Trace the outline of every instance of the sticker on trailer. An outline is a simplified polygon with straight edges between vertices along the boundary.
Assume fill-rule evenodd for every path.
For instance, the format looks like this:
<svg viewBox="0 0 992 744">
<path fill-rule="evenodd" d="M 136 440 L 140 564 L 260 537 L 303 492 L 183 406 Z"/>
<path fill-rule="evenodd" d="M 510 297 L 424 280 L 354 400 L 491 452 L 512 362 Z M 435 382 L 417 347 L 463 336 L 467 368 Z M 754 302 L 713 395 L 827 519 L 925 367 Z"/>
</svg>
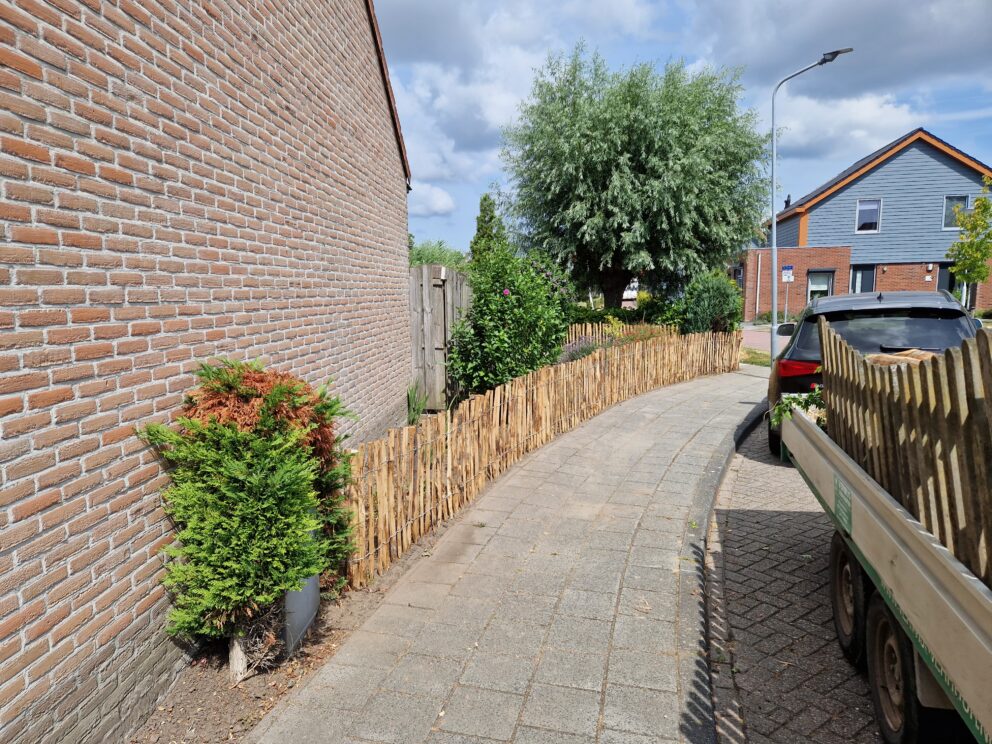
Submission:
<svg viewBox="0 0 992 744">
<path fill-rule="evenodd" d="M 852 489 L 836 472 L 834 475 L 834 511 L 835 517 L 840 525 L 847 534 L 851 534 L 852 520 L 852 513 L 851 509 L 852 495 Z"/>
</svg>

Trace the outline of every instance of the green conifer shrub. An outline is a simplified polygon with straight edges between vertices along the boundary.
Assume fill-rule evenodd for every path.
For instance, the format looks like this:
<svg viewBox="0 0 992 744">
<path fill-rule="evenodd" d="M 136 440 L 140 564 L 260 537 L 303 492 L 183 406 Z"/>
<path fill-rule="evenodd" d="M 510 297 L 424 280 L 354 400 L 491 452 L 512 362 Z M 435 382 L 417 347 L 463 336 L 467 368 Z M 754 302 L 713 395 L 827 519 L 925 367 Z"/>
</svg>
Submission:
<svg viewBox="0 0 992 744">
<path fill-rule="evenodd" d="M 343 504 L 343 490 L 350 476 L 350 463 L 333 428 L 333 419 L 346 414 L 339 400 L 323 388 L 316 390 L 288 373 L 264 370 L 260 364 L 226 361 L 202 366 L 197 373 L 201 383 L 187 399 L 177 428 L 153 423 L 140 433 L 174 467 L 170 473 L 173 483 L 163 494 L 164 508 L 176 525 L 178 540 L 167 548 L 166 585 L 174 597 L 168 632 L 188 638 L 238 636 L 279 602 L 286 591 L 300 589 L 306 578 L 326 571 L 323 583 L 337 590 L 344 583 L 344 563 L 352 551 L 350 514 Z"/>
</svg>

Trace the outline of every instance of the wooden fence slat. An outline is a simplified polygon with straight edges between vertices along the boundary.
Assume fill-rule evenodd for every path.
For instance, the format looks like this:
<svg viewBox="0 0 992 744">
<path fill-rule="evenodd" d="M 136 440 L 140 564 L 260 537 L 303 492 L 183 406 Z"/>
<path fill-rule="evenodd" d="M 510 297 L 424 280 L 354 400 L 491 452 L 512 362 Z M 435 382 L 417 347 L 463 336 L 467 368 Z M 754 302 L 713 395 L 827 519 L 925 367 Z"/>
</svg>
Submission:
<svg viewBox="0 0 992 744">
<path fill-rule="evenodd" d="M 925 361 L 878 367 L 857 353 L 821 320 L 820 331 L 828 434 L 978 578 L 992 589 L 992 381 L 992 334 L 980 330 L 976 339 Z"/>
<path fill-rule="evenodd" d="M 947 397 L 950 404 L 948 421 L 949 429 L 957 434 L 953 437 L 951 454 L 958 478 L 955 489 L 955 506 L 959 519 L 959 540 L 963 547 L 963 553 L 968 559 L 961 559 L 977 574 L 981 573 L 979 567 L 982 562 L 979 534 L 981 525 L 980 510 L 974 497 L 976 484 L 977 465 L 969 455 L 968 431 L 971 426 L 970 407 L 967 400 L 963 358 L 960 349 L 948 349 L 943 358 L 947 382 Z"/>
</svg>

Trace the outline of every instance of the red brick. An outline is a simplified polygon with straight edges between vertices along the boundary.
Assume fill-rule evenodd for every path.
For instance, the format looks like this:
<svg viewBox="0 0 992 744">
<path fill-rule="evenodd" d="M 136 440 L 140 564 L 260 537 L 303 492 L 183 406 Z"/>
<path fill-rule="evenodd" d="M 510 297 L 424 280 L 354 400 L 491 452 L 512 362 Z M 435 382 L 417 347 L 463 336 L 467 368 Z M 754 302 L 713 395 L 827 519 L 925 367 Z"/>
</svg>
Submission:
<svg viewBox="0 0 992 744">
<path fill-rule="evenodd" d="M 86 175 L 96 175 L 96 167 L 94 163 L 86 159 L 75 156 L 62 153 L 57 153 L 55 159 L 55 166 Z"/>
<path fill-rule="evenodd" d="M 71 310 L 71 319 L 73 323 L 95 323 L 110 321 L 110 311 L 104 308 L 78 307 Z"/>
<path fill-rule="evenodd" d="M 52 285 L 64 283 L 64 277 L 62 272 L 57 270 L 43 269 L 20 269 L 17 273 L 17 281 L 22 284 L 35 285 Z"/>
<path fill-rule="evenodd" d="M 48 375 L 44 372 L 29 372 L 18 375 L 0 378 L 0 394 L 18 392 L 37 388 L 47 386 L 48 380 Z"/>
<path fill-rule="evenodd" d="M 0 47 L 0 66 L 11 68 L 38 79 L 42 79 L 42 68 L 37 62 L 9 48 Z"/>
<path fill-rule="evenodd" d="M 64 387 L 60 387 L 34 393 L 28 396 L 29 407 L 33 409 L 38 408 L 48 407 L 58 403 L 70 400 L 74 397 L 72 388 Z"/>
<path fill-rule="evenodd" d="M 12 238 L 15 242 L 19 242 L 40 245 L 58 245 L 58 233 L 54 230 L 46 228 L 41 228 L 22 226 L 16 226 L 12 228 Z"/>
<path fill-rule="evenodd" d="M 4 246 L 0 245 L 0 261 L 7 263 L 26 264 L 33 264 L 35 259 L 35 252 L 30 248 L 15 246 Z"/>
<path fill-rule="evenodd" d="M 61 325 L 67 324 L 68 315 L 65 310 L 50 310 L 38 310 L 24 311 L 19 314 L 19 322 L 22 327 Z"/>
<path fill-rule="evenodd" d="M 130 173 L 119 168 L 107 165 L 100 165 L 99 172 L 100 177 L 109 180 L 119 183 L 129 185 L 133 184 L 133 175 Z"/>
<path fill-rule="evenodd" d="M 60 493 L 57 489 L 41 493 L 27 500 L 14 505 L 10 511 L 15 521 L 19 521 L 27 517 L 32 516 L 57 503 L 61 497 Z"/>
<path fill-rule="evenodd" d="M 31 210 L 29 207 L 17 204 L 4 203 L 0 205 L 0 220 L 17 221 L 26 222 L 31 220 Z"/>
<path fill-rule="evenodd" d="M 4 423 L 3 428 L 3 436 L 8 439 L 48 426 L 51 422 L 51 414 L 46 412 L 31 415 L 18 417 L 11 419 Z"/>
<path fill-rule="evenodd" d="M 19 397 L 9 397 L 0 399 L 0 417 L 5 416 L 22 411 L 24 408 L 23 400 Z"/>
</svg>

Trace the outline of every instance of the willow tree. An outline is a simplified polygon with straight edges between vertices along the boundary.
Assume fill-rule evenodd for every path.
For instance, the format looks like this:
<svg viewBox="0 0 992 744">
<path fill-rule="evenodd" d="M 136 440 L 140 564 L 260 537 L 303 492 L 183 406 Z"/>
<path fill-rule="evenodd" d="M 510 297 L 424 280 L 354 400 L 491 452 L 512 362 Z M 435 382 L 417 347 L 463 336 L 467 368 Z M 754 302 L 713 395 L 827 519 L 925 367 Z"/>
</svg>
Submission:
<svg viewBox="0 0 992 744">
<path fill-rule="evenodd" d="M 713 70 L 690 71 L 681 63 L 668 64 L 661 74 L 647 63 L 614 73 L 599 55 L 588 55 L 580 44 L 570 56 L 552 57 L 536 75 L 531 95 L 522 105 L 518 121 L 506 130 L 503 157 L 513 188 L 511 208 L 529 245 L 549 253 L 582 284 L 602 289 L 607 306 L 619 306 L 625 286 L 636 276 L 655 286 L 679 286 L 698 273 L 725 263 L 757 234 L 768 190 L 762 169 L 767 137 L 757 131 L 756 113 L 741 106 L 742 89 L 735 71 Z"/>
</svg>

